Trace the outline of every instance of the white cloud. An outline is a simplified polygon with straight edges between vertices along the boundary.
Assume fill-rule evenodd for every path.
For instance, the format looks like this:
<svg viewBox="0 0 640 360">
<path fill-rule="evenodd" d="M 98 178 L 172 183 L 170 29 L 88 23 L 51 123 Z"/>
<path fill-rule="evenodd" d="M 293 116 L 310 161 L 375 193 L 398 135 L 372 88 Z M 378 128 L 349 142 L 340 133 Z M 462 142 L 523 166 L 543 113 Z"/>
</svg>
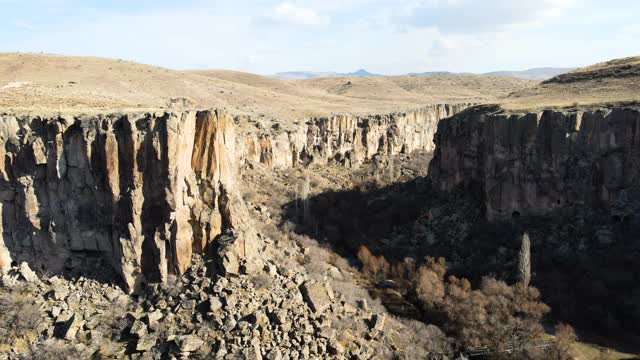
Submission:
<svg viewBox="0 0 640 360">
<path fill-rule="evenodd" d="M 628 25 L 623 27 L 622 29 L 622 33 L 628 35 L 640 35 L 640 24 L 631 24 L 633 25 Z"/>
<path fill-rule="evenodd" d="M 563 15 L 564 11 L 570 8 L 575 4 L 575 0 L 544 0 L 543 3 L 544 9 L 542 12 L 543 16 L 549 17 L 553 17 Z"/>
<path fill-rule="evenodd" d="M 26 51 L 113 57 L 176 68 L 224 68 L 267 74 L 295 69 L 346 72 L 361 68 L 377 73 L 396 74 L 423 71 L 459 71 L 482 72 L 505 69 L 512 70 L 541 66 L 575 66 L 640 53 L 639 31 L 636 23 L 640 13 L 640 3 L 636 0 L 580 0 L 580 6 L 573 6 L 577 0 L 234 0 L 190 0 L 185 3 L 160 6 L 140 5 L 133 9 L 110 2 L 98 9 L 74 7 L 70 0 L 33 0 L 31 1 L 64 3 L 67 7 L 52 17 L 50 8 L 27 6 L 22 2 L 4 6 L 13 18 L 0 26 L 0 51 Z M 22 29 L 18 29 L 15 20 L 21 20 Z M 136 4 L 151 4 L 151 0 L 146 0 Z"/>
<path fill-rule="evenodd" d="M 278 23 L 284 23 L 294 25 L 314 26 L 321 25 L 328 23 L 328 18 L 321 16 L 311 8 L 299 7 L 287 1 L 277 4 L 269 18 Z"/>
<path fill-rule="evenodd" d="M 15 20 L 13 23 L 14 26 L 20 29 L 31 31 L 35 31 L 38 30 L 38 27 L 29 22 L 28 22 L 21 20 Z"/>
<path fill-rule="evenodd" d="M 486 0 L 482 1 L 474 0 L 407 0 L 397 8 L 393 21 L 397 24 L 404 26 L 423 27 L 436 27 L 442 31 L 453 32 L 486 31 L 501 30 L 511 26 L 533 23 L 539 23 L 550 17 L 558 16 L 573 5 L 574 0 Z"/>
</svg>

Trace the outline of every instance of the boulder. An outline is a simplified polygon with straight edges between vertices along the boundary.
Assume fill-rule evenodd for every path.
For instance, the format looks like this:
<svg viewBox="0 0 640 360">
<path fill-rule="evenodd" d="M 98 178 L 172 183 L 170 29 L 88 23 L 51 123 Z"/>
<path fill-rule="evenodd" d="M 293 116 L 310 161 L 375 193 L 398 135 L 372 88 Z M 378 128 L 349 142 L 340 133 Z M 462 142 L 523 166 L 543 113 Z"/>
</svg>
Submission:
<svg viewBox="0 0 640 360">
<path fill-rule="evenodd" d="M 68 296 L 69 294 L 69 290 L 67 286 L 63 283 L 56 283 L 48 294 L 49 298 L 50 298 L 56 301 L 61 301 L 65 300 Z"/>
<path fill-rule="evenodd" d="M 317 313 L 321 313 L 325 311 L 331 304 L 331 299 L 333 296 L 333 292 L 329 292 L 330 286 L 325 286 L 325 284 L 315 282 L 311 282 L 307 281 L 300 286 L 300 290 L 304 299 L 307 303 L 311 310 Z"/>
<path fill-rule="evenodd" d="M 343 345 L 335 338 L 331 338 L 333 339 L 330 339 L 327 347 L 329 351 L 332 355 L 340 355 L 344 353 L 345 349 Z"/>
<path fill-rule="evenodd" d="M 209 311 L 213 313 L 214 313 L 221 309 L 223 305 L 219 298 L 217 297 L 210 297 L 209 300 Z"/>
<path fill-rule="evenodd" d="M 151 334 L 146 334 L 138 339 L 136 345 L 136 351 L 140 352 L 144 352 L 150 350 L 155 346 L 157 339 L 155 335 Z"/>
<path fill-rule="evenodd" d="M 278 325 L 282 325 L 286 323 L 287 321 L 287 311 L 284 309 L 278 309 L 276 310 L 270 314 L 270 318 L 274 324 Z"/>
<path fill-rule="evenodd" d="M 328 275 L 332 278 L 343 282 L 344 278 L 342 274 L 338 268 L 334 266 L 331 266 L 328 271 Z"/>
<path fill-rule="evenodd" d="M 163 318 L 163 314 L 160 310 L 156 310 L 146 315 L 146 322 L 150 330 L 153 331 L 157 330 L 158 325 L 160 320 Z"/>
<path fill-rule="evenodd" d="M 204 345 L 204 341 L 196 335 L 190 334 L 192 335 L 185 335 L 177 337 L 177 342 L 180 352 L 184 353 L 188 353 L 196 351 Z"/>
<path fill-rule="evenodd" d="M 279 348 L 277 348 L 270 351 L 269 352 L 267 356 L 266 355 L 267 360 L 282 360 L 283 358 L 282 354 Z"/>
<path fill-rule="evenodd" d="M 37 275 L 34 271 L 30 269 L 29 265 L 25 262 L 22 262 L 19 267 L 18 271 L 21 277 L 27 282 L 33 282 L 38 281 L 38 279 Z"/>
<path fill-rule="evenodd" d="M 132 325 L 130 329 L 130 334 L 135 337 L 140 338 L 148 334 L 147 325 L 146 325 L 140 320 L 135 320 Z"/>
<path fill-rule="evenodd" d="M 57 320 L 58 325 L 57 325 L 55 333 L 58 338 L 69 340 L 75 339 L 78 332 L 82 327 L 84 323 L 81 316 L 74 314 L 70 314 L 67 320 L 63 322 Z"/>
</svg>

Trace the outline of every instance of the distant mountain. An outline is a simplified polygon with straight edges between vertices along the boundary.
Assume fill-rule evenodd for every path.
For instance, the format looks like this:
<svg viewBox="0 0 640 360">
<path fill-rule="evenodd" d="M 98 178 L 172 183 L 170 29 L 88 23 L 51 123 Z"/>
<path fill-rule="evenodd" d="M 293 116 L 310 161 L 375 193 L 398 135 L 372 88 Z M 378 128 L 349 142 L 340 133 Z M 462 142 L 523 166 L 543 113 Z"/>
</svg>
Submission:
<svg viewBox="0 0 640 360">
<path fill-rule="evenodd" d="M 577 68 L 563 68 L 543 67 L 541 68 L 534 68 L 521 71 L 497 71 L 485 73 L 481 75 L 493 75 L 508 76 L 525 79 L 536 80 L 545 80 L 561 74 L 575 70 Z M 371 73 L 364 69 L 361 69 L 354 72 L 348 73 L 326 72 L 297 71 L 291 72 L 282 72 L 271 76 L 274 78 L 285 80 L 290 80 L 307 79 L 323 77 L 348 76 L 384 76 L 380 74 Z M 468 75 L 473 73 L 463 72 L 461 73 L 445 71 L 430 71 L 432 72 L 408 73 L 407 75 L 415 76 L 418 75 Z"/>
<path fill-rule="evenodd" d="M 485 73 L 481 75 L 493 75 L 508 76 L 525 79 L 534 80 L 545 80 L 561 74 L 575 70 L 577 68 L 559 68 L 545 67 L 543 68 L 536 68 L 520 71 L 497 71 Z M 406 74 L 409 75 L 469 75 L 474 73 L 460 73 L 444 71 L 435 71 L 431 72 L 413 73 Z"/>
<path fill-rule="evenodd" d="M 291 72 L 283 72 L 277 73 L 271 76 L 272 77 L 277 79 L 286 80 L 291 80 L 306 79 L 322 77 L 329 77 L 338 76 L 338 73 L 334 72 L 322 72 L 300 71 L 295 71 Z"/>
<path fill-rule="evenodd" d="M 411 76 L 416 75 L 446 75 L 453 74 L 452 72 L 446 71 L 432 71 L 430 72 L 414 72 L 406 74 Z"/>
<path fill-rule="evenodd" d="M 283 72 L 277 73 L 271 76 L 271 77 L 283 80 L 291 80 L 306 79 L 322 77 L 349 76 L 383 76 L 379 74 L 371 73 L 364 69 L 361 69 L 354 72 L 348 73 L 326 72 L 299 71 L 287 72 Z"/>
<path fill-rule="evenodd" d="M 337 75 L 340 76 L 384 76 L 380 74 L 371 73 L 366 70 L 362 69 L 361 69 L 351 73 L 342 73 Z"/>
<path fill-rule="evenodd" d="M 561 74 L 575 70 L 577 68 L 560 68 L 545 67 L 541 68 L 534 68 L 522 71 L 498 71 L 486 73 L 485 75 L 497 75 L 510 76 L 518 78 L 528 79 L 535 80 L 545 80 Z"/>
<path fill-rule="evenodd" d="M 468 75 L 472 73 L 458 73 L 446 71 L 432 71 L 430 72 L 410 73 L 406 74 L 411 76 L 420 75 Z"/>
</svg>

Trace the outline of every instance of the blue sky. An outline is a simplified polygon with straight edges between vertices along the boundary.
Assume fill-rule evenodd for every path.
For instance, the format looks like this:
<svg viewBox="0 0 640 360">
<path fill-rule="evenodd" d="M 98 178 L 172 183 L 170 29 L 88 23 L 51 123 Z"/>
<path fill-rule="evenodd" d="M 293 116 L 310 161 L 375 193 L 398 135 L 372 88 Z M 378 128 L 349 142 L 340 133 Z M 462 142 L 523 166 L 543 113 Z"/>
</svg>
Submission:
<svg viewBox="0 0 640 360">
<path fill-rule="evenodd" d="M 311 0 L 304 1 L 286 0 L 188 0 L 184 1 L 118 0 L 114 1 L 78 0 L 0 0 L 0 52 L 41 52 L 72 55 L 90 55 L 125 59 L 177 69 L 211 68 L 240 70 L 264 74 L 295 70 L 334 71 L 345 72 L 362 68 L 385 74 L 431 71 L 485 72 L 495 70 L 516 70 L 544 66 L 566 67 L 586 65 L 613 58 L 640 55 L 640 0 L 630 0 Z"/>
</svg>

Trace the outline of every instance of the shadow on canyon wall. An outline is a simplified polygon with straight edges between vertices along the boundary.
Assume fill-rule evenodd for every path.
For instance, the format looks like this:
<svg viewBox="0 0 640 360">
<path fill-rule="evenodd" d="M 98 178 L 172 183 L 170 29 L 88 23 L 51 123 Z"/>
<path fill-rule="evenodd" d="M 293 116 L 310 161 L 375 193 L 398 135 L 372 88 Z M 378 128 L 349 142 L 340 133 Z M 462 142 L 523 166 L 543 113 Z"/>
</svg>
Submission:
<svg viewBox="0 0 640 360">
<path fill-rule="evenodd" d="M 132 125 L 138 128 L 148 126 L 144 118 L 135 124 L 123 118 L 113 120 L 112 152 L 117 152 L 117 169 L 109 169 L 109 141 L 104 133 L 96 133 L 89 137 L 82 121 L 75 121 L 62 134 L 55 129 L 56 122 L 35 118 L 29 124 L 32 132 L 46 143 L 46 161 L 37 158 L 33 147 L 13 141 L 6 141 L 4 162 L 5 176 L 0 178 L 3 241 L 15 265 L 24 261 L 35 271 L 61 275 L 68 278 L 86 277 L 107 283 L 115 283 L 123 287 L 122 277 L 117 270 L 124 255 L 120 237 L 131 238 L 130 226 L 134 221 L 132 192 L 136 181 L 134 171 L 136 167 L 142 171 L 144 200 L 142 207 L 141 221 L 143 236 L 142 267 L 151 281 L 158 281 L 160 277 L 158 244 L 155 236 L 165 232 L 164 224 L 169 218 L 168 205 L 164 199 L 168 167 L 166 156 L 166 144 L 162 143 L 162 154 L 157 153 L 151 131 L 166 133 L 166 123 L 158 121 L 155 129 L 150 129 L 141 143 L 142 150 L 136 158 L 132 133 Z M 158 164 L 151 164 L 149 159 L 159 159 Z M 117 179 L 108 179 L 112 173 L 117 174 Z M 112 189 L 112 184 L 119 186 Z"/>
<path fill-rule="evenodd" d="M 295 231 L 330 246 L 340 255 L 354 261 L 360 246 L 365 246 L 375 255 L 382 255 L 392 264 L 410 256 L 420 262 L 425 256 L 446 257 L 451 274 L 465 277 L 477 284 L 483 276 L 491 276 L 512 283 L 516 280 L 517 255 L 520 248 L 520 233 L 525 230 L 530 234 L 532 245 L 533 285 L 541 290 L 543 300 L 551 306 L 553 320 L 565 321 L 581 329 L 633 344 L 640 344 L 640 262 L 636 261 L 640 253 L 640 211 L 623 219 L 612 217 L 605 212 L 583 208 L 568 208 L 546 217 L 525 217 L 515 213 L 509 222 L 489 222 L 484 219 L 482 202 L 469 196 L 477 193 L 471 186 L 447 195 L 434 191 L 428 178 L 417 178 L 412 181 L 397 183 L 380 188 L 372 187 L 341 191 L 330 191 L 290 202 L 284 206 L 284 221 L 293 223 Z"/>
</svg>

